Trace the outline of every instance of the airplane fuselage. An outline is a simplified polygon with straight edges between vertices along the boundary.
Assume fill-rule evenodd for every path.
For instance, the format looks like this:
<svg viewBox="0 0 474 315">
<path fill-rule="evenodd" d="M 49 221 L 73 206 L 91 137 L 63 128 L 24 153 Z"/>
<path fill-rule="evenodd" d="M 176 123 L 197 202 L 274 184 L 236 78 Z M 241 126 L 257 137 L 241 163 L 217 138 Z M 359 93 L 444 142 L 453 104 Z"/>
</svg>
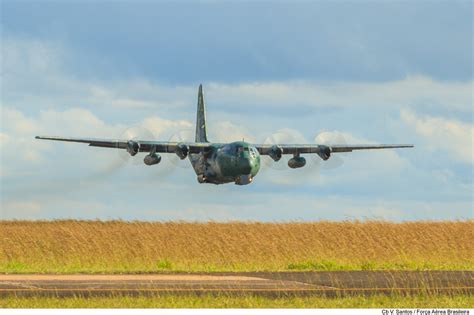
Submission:
<svg viewBox="0 0 474 315">
<path fill-rule="evenodd" d="M 221 184 L 234 182 L 240 185 L 245 185 L 251 183 L 253 179 L 257 174 L 260 168 L 260 155 L 257 149 L 253 146 L 243 141 L 238 141 L 227 144 L 213 144 L 204 152 L 197 154 L 190 154 L 189 158 L 198 177 L 199 183 L 206 183 Z"/>
</svg>

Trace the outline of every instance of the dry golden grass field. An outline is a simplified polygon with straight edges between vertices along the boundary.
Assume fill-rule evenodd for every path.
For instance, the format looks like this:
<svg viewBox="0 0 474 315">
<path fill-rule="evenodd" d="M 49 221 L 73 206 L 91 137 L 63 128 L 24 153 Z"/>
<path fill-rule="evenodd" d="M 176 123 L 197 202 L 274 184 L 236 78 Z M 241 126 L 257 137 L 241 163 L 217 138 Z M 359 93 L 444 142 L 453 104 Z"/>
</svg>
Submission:
<svg viewBox="0 0 474 315">
<path fill-rule="evenodd" d="M 95 221 L 67 221 L 0 221 L 0 273 L 64 273 L 87 272 L 93 273 L 187 271 L 243 271 L 314 270 L 375 270 L 379 269 L 418 270 L 474 270 L 474 221 L 393 223 L 380 221 L 364 221 L 297 223 L 246 223 L 240 222 L 218 223 Z"/>
<path fill-rule="evenodd" d="M 321 297 L 296 297 L 270 298 L 254 296 L 244 296 L 236 297 L 207 295 L 201 296 L 178 296 L 169 295 L 153 297 L 133 297 L 121 296 L 117 297 L 67 298 L 36 297 L 28 298 L 9 297 L 0 299 L 0 308 L 130 308 L 472 308 L 474 304 L 474 297 L 470 295 L 456 295 L 452 296 L 436 295 L 392 296 L 357 296 L 333 299 Z"/>
</svg>

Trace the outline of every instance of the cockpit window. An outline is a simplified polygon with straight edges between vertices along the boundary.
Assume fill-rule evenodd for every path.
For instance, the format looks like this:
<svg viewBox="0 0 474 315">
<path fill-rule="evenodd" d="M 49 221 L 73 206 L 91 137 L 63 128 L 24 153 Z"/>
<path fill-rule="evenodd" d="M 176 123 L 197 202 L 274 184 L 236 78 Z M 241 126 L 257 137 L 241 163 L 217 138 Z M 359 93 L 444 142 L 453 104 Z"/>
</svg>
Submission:
<svg viewBox="0 0 474 315">
<path fill-rule="evenodd" d="M 222 150 L 226 153 L 232 154 L 233 152 L 233 147 L 230 145 L 225 145 Z"/>
<path fill-rule="evenodd" d="M 257 152 L 256 148 L 252 147 L 249 148 L 250 154 L 253 158 L 254 157 L 256 156 Z"/>
<path fill-rule="evenodd" d="M 230 145 L 225 145 L 222 149 L 223 152 L 233 154 L 240 154 L 244 152 L 255 153 L 255 149 L 251 147 L 245 147 L 236 145 L 232 145 L 228 144 Z"/>
</svg>

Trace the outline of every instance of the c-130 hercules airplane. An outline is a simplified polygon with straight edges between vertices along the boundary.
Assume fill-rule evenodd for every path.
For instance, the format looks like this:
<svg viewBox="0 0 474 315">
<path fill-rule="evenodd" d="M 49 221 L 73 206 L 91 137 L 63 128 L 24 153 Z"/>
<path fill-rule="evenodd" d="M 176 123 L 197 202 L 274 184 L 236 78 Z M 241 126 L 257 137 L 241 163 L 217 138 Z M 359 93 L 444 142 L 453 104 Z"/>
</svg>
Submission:
<svg viewBox="0 0 474 315">
<path fill-rule="evenodd" d="M 276 162 L 280 160 L 283 155 L 290 154 L 294 155 L 288 162 L 289 168 L 300 168 L 306 165 L 306 159 L 300 154 L 316 154 L 324 161 L 328 160 L 333 153 L 350 152 L 357 150 L 402 148 L 410 148 L 414 145 L 344 145 L 336 144 L 332 145 L 310 144 L 251 144 L 244 141 L 238 141 L 230 143 L 212 143 L 208 141 L 206 127 L 206 113 L 202 85 L 200 85 L 198 94 L 197 117 L 196 125 L 195 142 L 181 142 L 138 140 L 119 140 L 84 138 L 66 138 L 47 136 L 36 136 L 36 139 L 40 139 L 73 142 L 86 143 L 90 146 L 121 149 L 125 149 L 131 156 L 135 156 L 138 152 L 147 152 L 143 162 L 147 165 L 154 165 L 160 163 L 161 159 L 160 153 L 170 153 L 175 154 L 182 160 L 188 157 L 194 169 L 199 183 L 208 183 L 217 184 L 234 183 L 238 185 L 246 185 L 252 182 L 260 169 L 261 155 L 267 155 Z"/>
</svg>

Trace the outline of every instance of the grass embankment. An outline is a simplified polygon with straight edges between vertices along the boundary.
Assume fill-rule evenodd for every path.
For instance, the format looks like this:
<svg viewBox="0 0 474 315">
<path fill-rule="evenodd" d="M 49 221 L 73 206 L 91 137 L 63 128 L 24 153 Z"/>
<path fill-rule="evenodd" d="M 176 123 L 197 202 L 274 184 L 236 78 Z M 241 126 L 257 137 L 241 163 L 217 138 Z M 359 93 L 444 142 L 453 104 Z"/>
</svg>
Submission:
<svg viewBox="0 0 474 315">
<path fill-rule="evenodd" d="M 396 223 L 376 221 L 321 222 L 307 223 L 242 223 L 238 222 L 222 223 L 149 222 L 99 221 L 77 221 L 70 220 L 44 222 L 22 221 L 0 221 L 0 273 L 119 273 L 177 271 L 182 272 L 201 271 L 324 270 L 375 270 L 379 269 L 418 270 L 474 270 L 474 221 L 444 222 L 418 222 Z"/>
<path fill-rule="evenodd" d="M 159 297 L 112 297 L 82 298 L 19 298 L 13 297 L 0 299 L 0 308 L 471 308 L 474 304 L 474 297 L 465 295 L 449 296 L 372 296 L 368 297 L 360 296 L 339 298 L 335 299 L 320 297 L 301 297 L 269 298 L 250 296 L 235 297 L 217 296 L 177 296 L 170 295 Z"/>
</svg>

